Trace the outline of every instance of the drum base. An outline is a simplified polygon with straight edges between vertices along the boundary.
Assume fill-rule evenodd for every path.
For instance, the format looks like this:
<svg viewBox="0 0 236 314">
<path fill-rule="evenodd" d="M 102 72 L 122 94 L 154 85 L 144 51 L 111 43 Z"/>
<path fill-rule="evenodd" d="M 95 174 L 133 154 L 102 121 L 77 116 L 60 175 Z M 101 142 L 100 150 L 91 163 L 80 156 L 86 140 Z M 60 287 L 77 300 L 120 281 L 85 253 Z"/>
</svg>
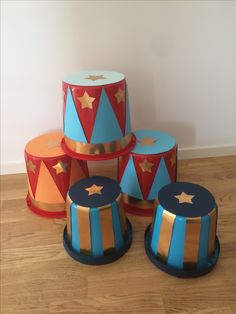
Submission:
<svg viewBox="0 0 236 314">
<path fill-rule="evenodd" d="M 29 209 L 36 214 L 43 217 L 50 218 L 65 218 L 66 216 L 66 211 L 54 212 L 49 212 L 41 209 L 37 207 L 32 204 L 28 195 L 27 195 L 26 199 L 26 203 Z"/>
<path fill-rule="evenodd" d="M 153 253 L 151 249 L 151 245 L 150 229 L 151 225 L 149 225 L 146 230 L 144 239 L 145 241 L 145 247 L 146 253 L 151 262 L 157 267 L 163 271 L 173 276 L 183 278 L 192 278 L 201 276 L 206 274 L 212 270 L 216 264 L 219 256 L 220 250 L 220 246 L 219 241 L 217 236 L 216 238 L 216 242 L 214 255 L 213 256 L 209 258 L 207 268 L 198 270 L 199 269 L 193 270 L 183 270 L 179 269 L 169 266 L 162 261 L 154 254 Z"/>
</svg>

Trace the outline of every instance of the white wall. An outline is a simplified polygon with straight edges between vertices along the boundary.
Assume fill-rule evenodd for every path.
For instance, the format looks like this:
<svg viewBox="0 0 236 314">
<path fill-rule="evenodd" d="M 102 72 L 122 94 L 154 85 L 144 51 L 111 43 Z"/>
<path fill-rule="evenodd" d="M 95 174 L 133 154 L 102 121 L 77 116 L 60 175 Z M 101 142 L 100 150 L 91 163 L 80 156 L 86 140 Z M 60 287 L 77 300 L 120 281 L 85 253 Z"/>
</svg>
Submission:
<svg viewBox="0 0 236 314">
<path fill-rule="evenodd" d="M 133 123 L 133 128 L 156 128 L 171 132 L 177 139 L 180 149 L 195 154 L 216 154 L 236 152 L 236 2 L 224 1 L 99 1 L 92 2 L 79 1 L 3 1 L 1 13 L 2 110 L 1 159 L 3 173 L 19 171 L 23 169 L 23 152 L 26 141 L 40 133 L 60 128 L 62 124 L 62 103 L 61 82 L 64 76 L 73 72 L 84 69 L 109 69 L 124 72 L 128 81 Z M 216 145 L 213 151 L 208 149 Z"/>
</svg>

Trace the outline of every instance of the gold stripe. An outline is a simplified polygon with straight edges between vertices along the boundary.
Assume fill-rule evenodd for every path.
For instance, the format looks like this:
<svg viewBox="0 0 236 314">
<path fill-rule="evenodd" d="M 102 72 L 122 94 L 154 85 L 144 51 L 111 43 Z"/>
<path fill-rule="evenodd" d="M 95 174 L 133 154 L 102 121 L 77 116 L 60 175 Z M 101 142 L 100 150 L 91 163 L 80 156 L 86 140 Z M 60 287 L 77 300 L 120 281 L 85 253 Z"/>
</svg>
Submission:
<svg viewBox="0 0 236 314">
<path fill-rule="evenodd" d="M 160 235 L 158 243 L 157 254 L 160 259 L 165 262 L 167 261 L 169 250 L 172 234 L 173 225 L 176 217 L 177 216 L 171 213 L 166 210 L 164 210 L 162 215 L 162 219 L 161 226 Z"/>
<path fill-rule="evenodd" d="M 215 245 L 216 229 L 217 219 L 216 214 L 216 210 L 215 208 L 208 214 L 210 218 L 210 223 L 209 240 L 209 249 L 208 253 L 210 257 L 211 256 L 214 254 L 215 249 Z"/>
<path fill-rule="evenodd" d="M 67 224 L 67 234 L 69 242 L 71 243 L 71 218 L 70 207 L 72 203 L 72 201 L 69 196 L 70 195 L 67 195 L 66 202 L 66 208 Z"/>
<path fill-rule="evenodd" d="M 123 199 L 125 203 L 131 206 L 142 209 L 150 209 L 154 208 L 154 200 L 141 200 L 123 193 Z"/>
<path fill-rule="evenodd" d="M 84 154 L 93 155 L 97 155 L 115 152 L 125 148 L 126 146 L 130 144 L 133 134 L 129 134 L 118 140 L 110 142 L 97 144 L 93 144 L 81 142 L 78 142 L 69 138 L 65 136 L 64 137 L 65 143 L 69 149 L 77 153 Z"/>
<path fill-rule="evenodd" d="M 78 205 L 77 208 L 78 222 L 79 228 L 79 232 L 80 244 L 81 252 L 91 253 L 91 246 L 90 227 L 90 220 L 89 213 L 90 209 L 89 207 L 85 207 Z"/>
<path fill-rule="evenodd" d="M 34 199 L 28 194 L 31 202 L 34 206 L 39 208 L 40 209 L 44 211 L 51 212 L 62 212 L 66 210 L 66 206 L 64 201 L 64 203 L 46 203 L 38 201 Z"/>
<path fill-rule="evenodd" d="M 100 220 L 102 236 L 103 250 L 104 251 L 112 249 L 114 249 L 115 245 L 114 238 L 114 233 L 112 219 L 112 209 L 110 205 L 110 208 L 104 209 L 99 211 Z"/>
<path fill-rule="evenodd" d="M 122 232 L 124 236 L 126 234 L 127 226 L 126 220 L 126 216 L 123 204 L 123 196 L 121 193 L 116 199 L 116 201 L 118 204 L 120 220 L 121 220 Z"/>
<path fill-rule="evenodd" d="M 187 218 L 186 219 L 186 231 L 185 235 L 184 256 L 184 269 L 192 269 L 196 267 L 198 259 L 199 241 L 200 235 L 201 221 L 201 217 L 189 217 Z"/>
</svg>

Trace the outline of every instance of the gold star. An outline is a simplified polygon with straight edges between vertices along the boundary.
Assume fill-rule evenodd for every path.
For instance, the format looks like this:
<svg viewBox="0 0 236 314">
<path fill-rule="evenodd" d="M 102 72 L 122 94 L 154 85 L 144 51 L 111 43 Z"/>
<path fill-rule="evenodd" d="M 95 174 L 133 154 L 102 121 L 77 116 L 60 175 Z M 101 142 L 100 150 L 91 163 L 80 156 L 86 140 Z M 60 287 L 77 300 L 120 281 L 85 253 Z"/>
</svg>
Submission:
<svg viewBox="0 0 236 314">
<path fill-rule="evenodd" d="M 58 140 L 49 140 L 46 145 L 47 145 L 47 148 L 50 149 L 57 147 L 60 147 L 60 141 Z"/>
<path fill-rule="evenodd" d="M 147 137 L 143 138 L 142 140 L 138 140 L 138 141 L 141 147 L 142 146 L 153 146 L 156 142 L 157 140 L 153 138 Z"/>
<path fill-rule="evenodd" d="M 154 163 L 149 163 L 147 159 L 146 159 L 141 163 L 139 164 L 140 168 L 141 166 L 142 172 L 147 172 L 152 173 L 152 169 L 151 169 L 154 165 Z"/>
<path fill-rule="evenodd" d="M 60 161 L 55 165 L 52 167 L 56 170 L 56 174 L 59 174 L 63 172 L 65 173 L 67 170 L 67 164 L 66 164 L 61 161 Z"/>
<path fill-rule="evenodd" d="M 170 159 L 171 164 L 172 168 L 176 162 L 176 153 L 173 153 Z"/>
<path fill-rule="evenodd" d="M 95 184 L 93 184 L 93 185 L 87 188 L 84 189 L 89 192 L 88 195 L 89 196 L 94 195 L 92 194 L 97 194 L 101 195 L 102 194 L 101 190 L 103 189 L 103 186 L 98 186 Z"/>
<path fill-rule="evenodd" d="M 81 103 L 82 107 L 82 109 L 87 108 L 92 109 L 93 107 L 93 105 L 92 104 L 95 99 L 94 97 L 90 97 L 86 91 L 85 91 L 84 95 L 82 97 L 78 97 L 78 99 Z"/>
<path fill-rule="evenodd" d="M 35 172 L 36 165 L 31 161 L 33 160 L 29 160 L 27 164 L 28 171 L 32 171 L 34 174 Z"/>
<path fill-rule="evenodd" d="M 107 79 L 107 78 L 103 76 L 105 75 L 89 75 L 89 76 L 84 79 L 86 79 L 94 81 L 101 79 Z"/>
<path fill-rule="evenodd" d="M 122 90 L 119 86 L 117 93 L 115 95 L 116 98 L 118 103 L 126 101 L 125 100 L 125 90 Z"/>
<path fill-rule="evenodd" d="M 191 195 L 187 194 L 184 192 L 182 192 L 182 193 L 178 195 L 174 195 L 174 197 L 178 199 L 179 203 L 179 204 L 184 203 L 186 203 L 193 204 L 192 199 L 193 197 L 194 199 L 195 195 Z"/>
</svg>

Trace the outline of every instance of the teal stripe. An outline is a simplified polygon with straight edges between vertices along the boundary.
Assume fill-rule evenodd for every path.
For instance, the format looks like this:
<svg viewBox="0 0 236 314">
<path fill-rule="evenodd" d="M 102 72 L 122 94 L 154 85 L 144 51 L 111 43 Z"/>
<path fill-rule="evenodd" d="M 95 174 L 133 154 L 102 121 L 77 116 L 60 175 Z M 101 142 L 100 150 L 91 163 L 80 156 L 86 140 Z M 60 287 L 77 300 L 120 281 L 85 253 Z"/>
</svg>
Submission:
<svg viewBox="0 0 236 314">
<path fill-rule="evenodd" d="M 183 269 L 184 263 L 184 246 L 185 242 L 186 222 L 186 218 L 177 216 L 175 220 L 172 233 L 172 237 L 168 256 L 167 263 L 169 265 L 175 267 L 179 269 Z"/>
<path fill-rule="evenodd" d="M 157 253 L 157 250 L 160 233 L 161 226 L 162 220 L 162 216 L 164 209 L 160 204 L 159 204 L 156 210 L 157 211 L 156 214 L 153 227 L 153 230 L 151 244 L 151 248 L 153 252 L 156 256 Z"/>
<path fill-rule="evenodd" d="M 119 206 L 117 202 L 113 202 L 112 205 L 112 216 L 113 228 L 114 232 L 115 246 L 116 250 L 120 250 L 123 246 L 124 242 L 123 241 L 122 228 L 121 224 L 121 220 L 119 212 Z"/>
<path fill-rule="evenodd" d="M 78 219 L 77 208 L 76 204 L 72 203 L 70 208 L 71 212 L 71 229 L 72 247 L 75 251 L 80 252 L 80 245 L 79 230 Z"/>
<path fill-rule="evenodd" d="M 199 243 L 198 260 L 197 269 L 206 268 L 208 264 L 208 248 L 209 240 L 210 222 L 210 218 L 208 215 L 201 218 L 201 223 L 200 238 Z"/>
<path fill-rule="evenodd" d="M 104 255 L 103 252 L 102 235 L 100 221 L 99 213 L 99 209 L 97 208 L 90 208 L 90 227 L 91 233 L 92 251 L 92 255 L 95 256 L 102 256 Z"/>
</svg>

